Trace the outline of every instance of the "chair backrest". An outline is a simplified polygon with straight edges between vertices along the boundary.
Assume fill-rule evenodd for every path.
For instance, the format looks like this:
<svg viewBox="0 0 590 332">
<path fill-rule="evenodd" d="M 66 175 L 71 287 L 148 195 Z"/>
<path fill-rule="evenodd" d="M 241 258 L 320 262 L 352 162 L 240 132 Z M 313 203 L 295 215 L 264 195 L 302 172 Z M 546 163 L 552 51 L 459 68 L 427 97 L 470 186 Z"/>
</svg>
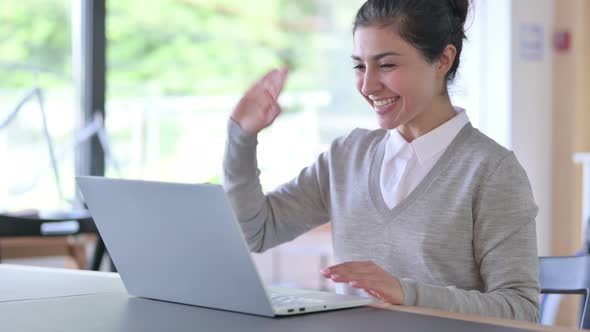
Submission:
<svg viewBox="0 0 590 332">
<path fill-rule="evenodd" d="M 583 297 L 579 324 L 580 328 L 586 329 L 590 328 L 590 310 L 588 293 L 590 288 L 590 256 L 585 255 L 583 256 L 543 257 L 539 257 L 539 275 L 541 287 L 541 292 L 545 294 L 581 294 Z M 546 314 L 541 311 L 541 315 Z"/>
</svg>

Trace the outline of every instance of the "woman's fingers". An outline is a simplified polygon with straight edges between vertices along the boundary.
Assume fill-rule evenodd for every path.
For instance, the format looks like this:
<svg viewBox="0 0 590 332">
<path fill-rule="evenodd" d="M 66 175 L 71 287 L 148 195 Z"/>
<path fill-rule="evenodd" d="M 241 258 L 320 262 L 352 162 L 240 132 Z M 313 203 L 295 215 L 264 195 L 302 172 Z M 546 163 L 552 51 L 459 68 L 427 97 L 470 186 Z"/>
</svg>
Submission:
<svg viewBox="0 0 590 332">
<path fill-rule="evenodd" d="M 348 283 L 351 287 L 365 290 L 370 294 L 384 301 L 394 304 L 401 304 L 403 301 L 403 292 L 399 280 L 394 276 L 390 274 L 372 261 L 366 261 L 362 262 L 349 262 L 343 263 L 322 269 L 321 272 L 326 278 L 330 278 L 333 282 Z"/>
<path fill-rule="evenodd" d="M 285 82 L 287 74 L 287 70 L 285 69 L 277 70 L 279 69 L 273 69 L 260 79 L 255 88 L 252 94 L 258 95 L 263 105 L 262 110 L 270 110 L 275 117 L 281 112 L 281 108 L 278 103 L 278 97 L 281 92 Z"/>
<path fill-rule="evenodd" d="M 372 290 L 365 290 L 368 294 L 384 302 L 387 302 L 383 296 L 379 293 Z"/>
<path fill-rule="evenodd" d="M 329 277 L 333 274 L 337 274 L 341 275 L 349 273 L 358 272 L 356 271 L 369 272 L 379 267 L 371 261 L 362 261 L 360 262 L 346 262 L 322 269 L 321 272 L 325 277 Z"/>
<path fill-rule="evenodd" d="M 265 75 L 261 81 L 261 85 L 263 89 L 267 90 L 275 101 L 277 100 L 284 86 L 286 80 L 287 74 L 287 70 L 288 69 L 284 68 L 279 70 L 275 69 L 270 72 L 266 75 Z"/>
<path fill-rule="evenodd" d="M 358 271 L 350 272 L 340 271 L 342 272 L 332 274 L 328 277 L 333 281 L 338 282 L 347 282 L 355 280 L 377 280 L 382 277 L 379 273 L 374 273 L 371 271 Z"/>
<path fill-rule="evenodd" d="M 267 105 L 265 109 L 266 111 L 265 117 L 267 122 L 271 124 L 281 112 L 282 110 L 280 106 L 276 100 L 274 99 L 269 91 L 266 91 L 265 93 L 267 97 L 266 103 Z"/>
<path fill-rule="evenodd" d="M 273 69 L 269 71 L 257 81 L 254 87 L 263 87 L 271 81 L 273 80 L 273 76 L 274 76 L 278 73 L 278 69 Z"/>
<path fill-rule="evenodd" d="M 357 289 L 362 289 L 366 292 L 372 296 L 377 298 L 385 302 L 396 304 L 401 304 L 401 299 L 399 299 L 404 297 L 399 289 L 399 295 L 396 291 L 395 288 L 390 286 L 388 282 L 384 280 L 380 281 L 364 280 L 355 281 L 348 282 L 350 286 Z"/>
<path fill-rule="evenodd" d="M 326 270 L 345 269 L 363 267 L 376 264 L 372 261 L 351 261 L 349 262 L 345 262 L 338 264 L 325 268 Z"/>
<path fill-rule="evenodd" d="M 235 121 L 247 132 L 254 134 L 267 127 L 271 124 L 281 112 L 281 108 L 277 101 L 279 95 L 285 83 L 287 75 L 286 69 L 275 69 L 268 72 L 253 85 L 249 89 L 244 95 L 232 113 L 231 118 Z"/>
<path fill-rule="evenodd" d="M 349 285 L 354 288 L 358 288 L 378 292 L 380 293 L 386 290 L 382 281 L 378 280 L 357 279 L 349 282 Z"/>
<path fill-rule="evenodd" d="M 278 75 L 277 90 L 278 90 L 276 95 L 275 100 L 279 98 L 278 97 L 282 91 L 288 75 L 288 70 L 285 66 L 284 68 L 280 69 Z"/>
</svg>

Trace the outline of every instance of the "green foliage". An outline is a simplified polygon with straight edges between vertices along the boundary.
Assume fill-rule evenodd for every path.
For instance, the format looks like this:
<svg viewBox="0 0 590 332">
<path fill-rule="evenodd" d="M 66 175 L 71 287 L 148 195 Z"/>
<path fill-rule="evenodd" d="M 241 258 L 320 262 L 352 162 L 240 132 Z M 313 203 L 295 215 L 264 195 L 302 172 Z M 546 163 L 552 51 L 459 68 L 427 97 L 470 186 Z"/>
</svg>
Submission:
<svg viewBox="0 0 590 332">
<path fill-rule="evenodd" d="M 314 40 L 307 22 L 318 15 L 317 0 L 260 0 L 254 1 L 232 0 L 217 1 L 203 0 L 109 0 L 107 4 L 107 57 L 108 77 L 107 84 L 109 97 L 137 95 L 220 95 L 240 93 L 258 76 L 270 68 L 287 63 L 296 69 L 289 82 L 289 89 L 311 89 L 317 84 L 313 74 L 319 61 L 310 51 L 314 49 Z M 35 83 L 48 87 L 71 84 L 71 38 L 69 1 L 65 0 L 0 1 L 0 68 L 4 74 L 0 76 L 0 88 L 26 88 Z"/>
<path fill-rule="evenodd" d="M 171 1 L 167 0 L 155 0 L 147 2 L 138 0 L 109 1 L 108 32 L 109 82 L 111 86 L 110 92 L 116 95 L 132 91 L 138 82 L 152 94 L 173 95 L 192 95 L 229 94 L 241 92 L 256 77 L 270 68 L 286 63 L 294 65 L 304 72 L 307 68 L 296 61 L 297 55 L 295 47 L 305 47 L 305 43 L 293 43 L 295 38 L 301 37 L 302 32 L 285 30 L 285 10 L 293 7 L 293 2 L 270 0 L 260 0 L 255 3 L 239 0 L 212 1 L 200 0 Z M 300 15 L 313 15 L 314 6 L 309 6 L 313 1 L 297 2 Z M 303 76 L 294 83 L 295 87 L 312 85 L 313 81 Z M 141 7 L 141 15 L 136 14 Z"/>
<path fill-rule="evenodd" d="M 0 54 L 0 88 L 27 88 L 36 83 L 47 86 L 66 85 L 70 84 L 71 70 L 71 50 L 70 9 L 67 1 L 47 0 L 26 0 L 22 1 L 0 1 Z"/>
</svg>

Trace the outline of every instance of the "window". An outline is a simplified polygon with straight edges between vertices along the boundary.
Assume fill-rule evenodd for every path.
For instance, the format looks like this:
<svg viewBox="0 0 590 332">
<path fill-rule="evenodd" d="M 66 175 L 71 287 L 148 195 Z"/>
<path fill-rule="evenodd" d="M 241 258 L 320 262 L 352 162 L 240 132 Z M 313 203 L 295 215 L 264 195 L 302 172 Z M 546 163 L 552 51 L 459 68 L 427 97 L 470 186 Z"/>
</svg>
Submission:
<svg viewBox="0 0 590 332">
<path fill-rule="evenodd" d="M 71 76 L 71 35 L 70 2 L 63 0 L 29 0 L 25 1 L 0 1 L 0 102 L 0 211 L 7 210 L 11 211 L 30 208 L 41 209 L 53 209 L 69 206 L 69 200 L 74 194 L 74 155 L 72 145 L 75 117 L 74 100 L 74 90 Z M 54 154 L 58 172 L 54 173 L 47 143 L 40 106 L 40 94 L 42 98 L 48 131 L 53 140 Z M 14 117 L 9 116 L 24 99 L 28 100 Z"/>
<path fill-rule="evenodd" d="M 108 74 L 107 85 L 107 126 L 112 142 L 114 156 L 120 166 L 120 171 L 113 167 L 107 167 L 107 175 L 172 181 L 220 183 L 221 179 L 221 165 L 228 116 L 241 95 L 255 79 L 271 68 L 286 64 L 292 67 L 286 88 L 280 101 L 285 110 L 274 125 L 260 134 L 259 162 L 264 189 L 269 190 L 297 175 L 301 168 L 310 164 L 332 139 L 359 125 L 375 126 L 373 115 L 364 108 L 364 101 L 354 93 L 353 79 L 349 55 L 352 48 L 350 29 L 354 12 L 360 2 L 354 1 L 334 3 L 330 1 L 314 0 L 297 1 L 271 0 L 252 2 L 229 0 L 212 2 L 195 0 L 174 2 L 160 1 L 110 1 L 107 5 Z"/>
</svg>

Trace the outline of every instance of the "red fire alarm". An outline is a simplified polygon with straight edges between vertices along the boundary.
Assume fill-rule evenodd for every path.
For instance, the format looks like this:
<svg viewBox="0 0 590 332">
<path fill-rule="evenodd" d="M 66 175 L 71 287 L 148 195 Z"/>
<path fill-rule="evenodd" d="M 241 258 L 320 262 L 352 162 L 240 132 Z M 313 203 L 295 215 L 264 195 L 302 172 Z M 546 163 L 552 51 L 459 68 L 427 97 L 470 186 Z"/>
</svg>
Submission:
<svg viewBox="0 0 590 332">
<path fill-rule="evenodd" d="M 559 31 L 555 33 L 554 44 L 555 50 L 563 52 L 563 51 L 567 51 L 570 49 L 571 45 L 571 35 L 569 31 Z"/>
</svg>

